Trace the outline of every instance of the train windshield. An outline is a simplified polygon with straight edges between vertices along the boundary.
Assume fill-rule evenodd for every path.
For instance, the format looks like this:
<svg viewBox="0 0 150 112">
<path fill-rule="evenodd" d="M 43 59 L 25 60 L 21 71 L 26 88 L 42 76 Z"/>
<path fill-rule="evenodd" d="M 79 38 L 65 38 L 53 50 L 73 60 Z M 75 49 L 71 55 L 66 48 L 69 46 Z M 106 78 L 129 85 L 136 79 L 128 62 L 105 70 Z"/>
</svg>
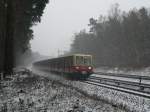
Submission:
<svg viewBox="0 0 150 112">
<path fill-rule="evenodd" d="M 79 65 L 85 65 L 90 66 L 92 62 L 91 57 L 92 56 L 76 56 L 76 64 Z"/>
</svg>

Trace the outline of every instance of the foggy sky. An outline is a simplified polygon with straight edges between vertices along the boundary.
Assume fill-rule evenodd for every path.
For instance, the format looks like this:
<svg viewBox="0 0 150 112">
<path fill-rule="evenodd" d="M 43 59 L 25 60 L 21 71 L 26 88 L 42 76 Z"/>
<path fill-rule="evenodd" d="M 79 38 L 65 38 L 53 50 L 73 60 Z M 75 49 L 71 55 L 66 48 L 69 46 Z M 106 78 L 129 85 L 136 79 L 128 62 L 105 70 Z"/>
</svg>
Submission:
<svg viewBox="0 0 150 112">
<path fill-rule="evenodd" d="M 36 26 L 33 27 L 34 33 L 34 40 L 31 41 L 31 46 L 33 51 L 37 51 L 41 54 L 49 56 L 57 56 L 58 54 L 58 49 L 60 53 L 60 54 L 65 51 L 69 50 L 71 44 L 73 39 L 73 34 L 85 28 L 88 28 L 87 24 L 89 23 L 89 18 L 93 17 L 93 18 L 97 19 L 101 14 L 106 15 L 107 15 L 111 5 L 117 3 L 119 3 L 120 7 L 120 9 L 127 11 L 134 8 L 134 7 L 139 8 L 143 6 L 147 7 L 148 9 L 150 6 L 150 0 L 50 0 L 50 2 L 47 6 L 44 12 L 41 23 L 40 23 Z"/>
</svg>

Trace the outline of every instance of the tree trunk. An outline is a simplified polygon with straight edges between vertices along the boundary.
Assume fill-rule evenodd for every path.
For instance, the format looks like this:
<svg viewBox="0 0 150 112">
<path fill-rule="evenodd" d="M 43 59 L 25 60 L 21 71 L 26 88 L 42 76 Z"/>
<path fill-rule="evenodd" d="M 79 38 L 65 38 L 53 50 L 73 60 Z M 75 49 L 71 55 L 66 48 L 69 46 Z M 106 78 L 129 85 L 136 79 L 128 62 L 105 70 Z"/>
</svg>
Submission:
<svg viewBox="0 0 150 112">
<path fill-rule="evenodd" d="M 5 2 L 6 4 L 6 0 L 1 0 L 0 3 L 0 72 L 4 72 L 4 57 L 5 51 L 4 53 L 5 49 L 5 45 L 6 31 L 6 10 L 7 8 Z"/>
<path fill-rule="evenodd" d="M 4 66 L 5 76 L 12 73 L 13 72 L 12 68 L 13 70 L 13 62 L 14 58 L 13 53 L 13 42 L 14 30 L 14 26 L 13 28 L 14 24 L 14 20 L 13 15 L 14 17 L 13 13 L 14 15 L 13 8 L 13 1 L 11 0 L 7 0 L 7 13 L 6 18 L 7 16 L 6 23 L 6 30 L 5 45 L 5 53 Z"/>
</svg>

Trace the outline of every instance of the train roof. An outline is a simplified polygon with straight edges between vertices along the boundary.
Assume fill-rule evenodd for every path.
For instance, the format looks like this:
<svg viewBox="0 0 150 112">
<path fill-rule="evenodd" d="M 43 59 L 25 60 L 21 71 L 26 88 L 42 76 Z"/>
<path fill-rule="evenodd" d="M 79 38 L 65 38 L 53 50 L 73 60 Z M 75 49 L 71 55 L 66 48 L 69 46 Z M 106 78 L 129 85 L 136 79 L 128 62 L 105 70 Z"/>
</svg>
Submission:
<svg viewBox="0 0 150 112">
<path fill-rule="evenodd" d="M 93 55 L 85 54 L 72 54 L 70 55 L 65 55 L 54 58 L 43 60 L 39 60 L 41 61 L 34 62 L 34 64 L 37 63 L 43 62 L 47 62 L 54 59 L 63 58 L 73 56 L 91 56 Z"/>
<path fill-rule="evenodd" d="M 73 56 L 91 56 L 93 55 L 85 54 L 72 54 L 70 55 L 64 55 L 56 58 L 66 57 Z"/>
</svg>

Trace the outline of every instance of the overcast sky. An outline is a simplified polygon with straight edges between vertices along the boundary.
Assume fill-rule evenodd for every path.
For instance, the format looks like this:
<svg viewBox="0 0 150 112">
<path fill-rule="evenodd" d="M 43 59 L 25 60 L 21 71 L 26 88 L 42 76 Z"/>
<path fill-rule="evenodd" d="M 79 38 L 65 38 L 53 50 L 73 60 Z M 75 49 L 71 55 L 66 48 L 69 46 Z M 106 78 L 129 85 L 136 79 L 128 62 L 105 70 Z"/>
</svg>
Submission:
<svg viewBox="0 0 150 112">
<path fill-rule="evenodd" d="M 36 26 L 33 27 L 34 33 L 34 40 L 31 41 L 31 46 L 33 51 L 36 51 L 43 55 L 52 56 L 57 56 L 58 54 L 58 50 L 62 52 L 69 50 L 71 42 L 72 42 L 73 38 L 73 34 L 80 31 L 81 30 L 88 27 L 87 25 L 89 22 L 89 18 L 93 17 L 97 19 L 101 14 L 105 15 L 108 14 L 108 10 L 109 10 L 111 5 L 117 3 L 119 3 L 120 7 L 120 9 L 127 11 L 135 7 L 138 8 L 144 6 L 148 8 L 150 7 L 150 0 L 50 0 L 50 2 L 47 6 L 44 12 L 41 23 L 40 23 Z"/>
</svg>

